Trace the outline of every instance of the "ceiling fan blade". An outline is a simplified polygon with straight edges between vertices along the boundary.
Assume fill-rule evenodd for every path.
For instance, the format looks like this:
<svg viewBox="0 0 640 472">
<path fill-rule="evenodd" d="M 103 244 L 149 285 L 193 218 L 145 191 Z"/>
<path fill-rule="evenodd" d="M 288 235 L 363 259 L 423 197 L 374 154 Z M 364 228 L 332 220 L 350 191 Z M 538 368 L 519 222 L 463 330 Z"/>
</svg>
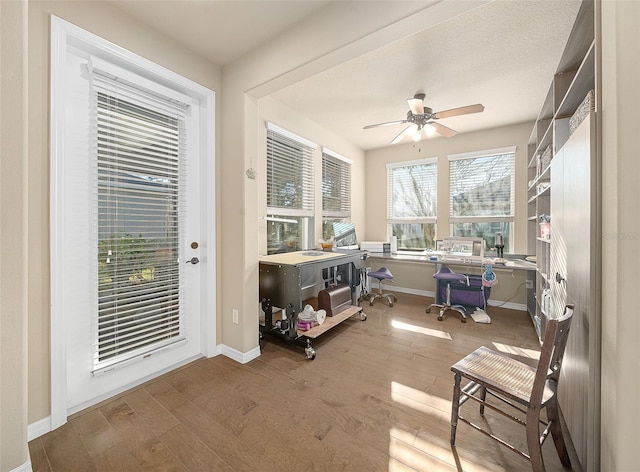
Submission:
<svg viewBox="0 0 640 472">
<path fill-rule="evenodd" d="M 383 126 L 399 124 L 405 123 L 408 121 L 406 120 L 395 120 L 397 121 L 393 121 L 380 123 L 368 125 L 363 127 L 363 129 L 368 129 Z"/>
<path fill-rule="evenodd" d="M 474 113 L 481 112 L 484 110 L 484 106 L 480 104 L 475 104 L 473 105 L 465 106 L 437 112 L 433 114 L 433 118 L 438 119 Z"/>
<path fill-rule="evenodd" d="M 424 114 L 424 104 L 422 99 L 413 97 L 415 98 L 407 99 L 407 102 L 411 111 L 414 115 L 420 115 Z"/>
<path fill-rule="evenodd" d="M 436 132 L 443 136 L 448 137 L 452 137 L 456 135 L 457 133 L 456 131 L 441 124 L 436 122 L 430 122 L 426 124 L 428 125 L 435 129 Z"/>
<path fill-rule="evenodd" d="M 404 136 L 408 136 L 412 135 L 414 131 L 417 127 L 417 125 L 413 124 L 412 124 L 406 128 L 395 137 L 391 142 L 391 144 L 396 144 L 401 141 Z"/>
</svg>

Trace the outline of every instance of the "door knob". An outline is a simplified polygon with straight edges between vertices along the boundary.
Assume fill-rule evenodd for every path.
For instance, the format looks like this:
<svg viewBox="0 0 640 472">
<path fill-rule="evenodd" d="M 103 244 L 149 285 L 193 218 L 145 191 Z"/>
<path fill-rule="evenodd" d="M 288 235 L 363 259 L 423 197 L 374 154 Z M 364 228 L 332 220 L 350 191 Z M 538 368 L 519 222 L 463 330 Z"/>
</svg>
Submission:
<svg viewBox="0 0 640 472">
<path fill-rule="evenodd" d="M 192 257 L 191 259 L 186 261 L 187 265 L 189 263 L 194 264 L 194 265 L 199 263 L 200 262 L 198 258 L 196 257 Z"/>
</svg>

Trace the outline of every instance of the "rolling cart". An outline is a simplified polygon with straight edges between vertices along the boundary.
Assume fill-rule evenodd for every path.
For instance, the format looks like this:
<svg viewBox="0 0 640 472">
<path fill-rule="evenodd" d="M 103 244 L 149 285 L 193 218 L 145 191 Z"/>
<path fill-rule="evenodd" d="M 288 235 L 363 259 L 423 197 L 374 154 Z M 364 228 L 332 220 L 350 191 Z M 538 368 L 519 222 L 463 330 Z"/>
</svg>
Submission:
<svg viewBox="0 0 640 472">
<path fill-rule="evenodd" d="M 354 315 L 358 315 L 363 322 L 367 316 L 357 304 L 362 276 L 367 252 L 358 250 L 345 250 L 323 251 L 311 250 L 269 255 L 261 258 L 259 262 L 259 297 L 264 317 L 264 323 L 259 323 L 259 333 L 261 338 L 267 335 L 304 345 L 307 359 L 313 360 L 317 356 L 311 341 Z M 348 284 L 351 292 L 351 305 L 333 316 L 326 318 L 323 324 L 304 331 L 298 329 L 298 314 L 303 310 L 305 301 L 316 297 L 320 291 L 336 284 Z M 281 310 L 281 319 L 274 320 L 274 307 Z"/>
</svg>

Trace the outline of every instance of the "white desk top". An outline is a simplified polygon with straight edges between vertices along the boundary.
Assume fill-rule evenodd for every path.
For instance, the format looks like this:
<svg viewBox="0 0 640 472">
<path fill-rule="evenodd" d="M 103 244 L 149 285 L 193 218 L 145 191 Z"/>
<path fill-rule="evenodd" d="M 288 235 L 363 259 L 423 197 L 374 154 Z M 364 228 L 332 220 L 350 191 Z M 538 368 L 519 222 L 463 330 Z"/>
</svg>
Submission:
<svg viewBox="0 0 640 472">
<path fill-rule="evenodd" d="M 372 258 L 385 259 L 394 261 L 421 262 L 436 264 L 442 264 L 456 266 L 470 266 L 481 267 L 484 261 L 488 261 L 492 263 L 494 269 L 499 269 L 536 270 L 536 264 L 519 258 L 509 259 L 503 259 L 505 262 L 496 262 L 494 258 L 486 257 L 482 259 L 478 257 L 468 256 L 461 256 L 426 254 L 417 254 L 399 253 L 393 254 L 375 253 L 369 252 L 367 257 Z"/>
</svg>

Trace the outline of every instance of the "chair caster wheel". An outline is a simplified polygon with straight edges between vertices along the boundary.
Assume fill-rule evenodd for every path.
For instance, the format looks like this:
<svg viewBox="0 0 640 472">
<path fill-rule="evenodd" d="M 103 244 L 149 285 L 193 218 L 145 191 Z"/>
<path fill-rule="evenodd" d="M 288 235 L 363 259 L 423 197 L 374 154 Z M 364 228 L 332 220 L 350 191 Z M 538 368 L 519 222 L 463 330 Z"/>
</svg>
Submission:
<svg viewBox="0 0 640 472">
<path fill-rule="evenodd" d="M 305 353 L 307 357 L 307 359 L 312 360 L 314 360 L 316 356 L 316 354 L 315 349 L 311 348 L 305 348 Z"/>
</svg>

